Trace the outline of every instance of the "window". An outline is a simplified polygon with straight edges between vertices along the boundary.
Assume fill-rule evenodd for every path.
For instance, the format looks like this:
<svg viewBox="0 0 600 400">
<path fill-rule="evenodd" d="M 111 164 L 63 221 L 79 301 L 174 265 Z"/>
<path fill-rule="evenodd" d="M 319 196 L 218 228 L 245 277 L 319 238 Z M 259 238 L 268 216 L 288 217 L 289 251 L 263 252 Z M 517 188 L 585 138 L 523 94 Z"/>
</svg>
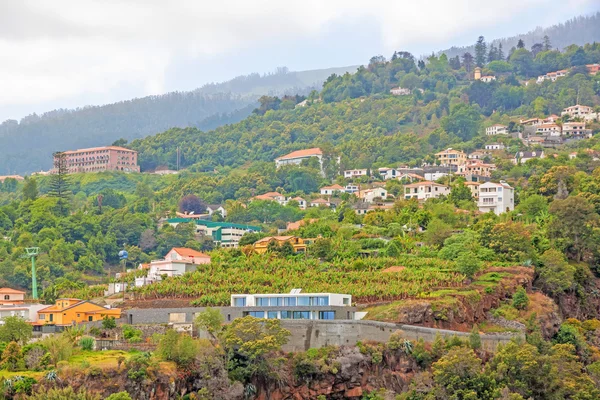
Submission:
<svg viewBox="0 0 600 400">
<path fill-rule="evenodd" d="M 272 306 L 282 306 L 283 304 L 283 298 L 279 297 L 272 297 L 274 298 L 270 298 L 269 305 Z"/>
<path fill-rule="evenodd" d="M 77 317 L 80 318 L 80 314 L 78 312 Z"/>
<path fill-rule="evenodd" d="M 333 311 L 320 311 L 319 314 L 319 319 L 322 320 L 331 320 L 335 319 L 335 312 Z"/>
<path fill-rule="evenodd" d="M 45 314 L 39 314 L 39 319 L 41 320 L 45 320 Z"/>
<path fill-rule="evenodd" d="M 234 298 L 234 306 L 237 307 L 242 307 L 246 306 L 246 299 L 245 297 L 242 297 L 238 298 Z"/>
<path fill-rule="evenodd" d="M 263 297 L 257 297 L 256 300 L 256 306 L 269 306 L 269 298 Z"/>
<path fill-rule="evenodd" d="M 296 306 L 297 300 L 295 297 L 287 297 L 285 298 L 284 299 L 284 305 L 287 306 Z"/>
<path fill-rule="evenodd" d="M 227 321 L 231 321 L 231 314 L 227 314 Z"/>
<path fill-rule="evenodd" d="M 4 300 L 10 300 L 10 296 L 8 295 L 4 295 Z"/>
<path fill-rule="evenodd" d="M 346 305 L 350 305 L 350 298 L 343 298 L 343 304 Z"/>
<path fill-rule="evenodd" d="M 49 321 L 52 322 L 53 320 L 53 314 L 49 314 Z"/>
<path fill-rule="evenodd" d="M 263 311 L 251 311 L 253 312 L 249 312 L 248 315 L 253 317 L 258 318 L 264 319 L 265 316 L 265 312 Z"/>
<path fill-rule="evenodd" d="M 327 297 L 318 297 L 317 300 L 318 300 L 318 304 L 316 305 L 323 306 L 328 306 L 329 304 L 329 298 Z"/>
<path fill-rule="evenodd" d="M 278 312 L 276 311 L 269 311 L 267 314 L 267 318 L 270 319 L 278 319 Z"/>
<path fill-rule="evenodd" d="M 310 298 L 308 297 L 298 297 L 297 304 L 300 306 L 306 306 L 310 305 Z"/>
<path fill-rule="evenodd" d="M 291 319 L 292 317 L 292 312 L 290 311 L 281 311 L 281 319 Z"/>
<path fill-rule="evenodd" d="M 89 322 L 92 322 L 93 320 L 93 316 L 89 316 L 88 319 Z"/>
<path fill-rule="evenodd" d="M 310 312 L 308 311 L 294 311 L 293 314 L 293 319 L 310 319 Z"/>
</svg>

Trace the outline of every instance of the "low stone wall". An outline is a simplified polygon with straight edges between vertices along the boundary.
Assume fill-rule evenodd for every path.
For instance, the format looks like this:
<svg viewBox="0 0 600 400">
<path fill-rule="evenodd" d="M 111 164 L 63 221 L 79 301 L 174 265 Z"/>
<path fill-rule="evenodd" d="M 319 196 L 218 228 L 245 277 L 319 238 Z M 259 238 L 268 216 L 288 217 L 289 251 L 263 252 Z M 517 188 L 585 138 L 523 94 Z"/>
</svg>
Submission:
<svg viewBox="0 0 600 400">
<path fill-rule="evenodd" d="M 361 341 L 368 341 L 387 342 L 394 332 L 401 331 L 404 338 L 415 341 L 421 339 L 429 343 L 433 342 L 438 334 L 446 338 L 456 336 L 462 339 L 468 339 L 470 333 L 424 327 L 389 323 L 373 321 L 302 321 L 282 320 L 282 326 L 289 330 L 292 334 L 289 341 L 283 348 L 287 352 L 304 351 L 310 348 L 317 348 L 327 346 L 340 346 L 345 345 L 352 346 Z M 516 337 L 520 337 L 524 339 L 524 335 L 497 334 L 489 335 L 481 334 L 482 348 L 493 352 L 499 344 L 508 343 Z"/>
</svg>

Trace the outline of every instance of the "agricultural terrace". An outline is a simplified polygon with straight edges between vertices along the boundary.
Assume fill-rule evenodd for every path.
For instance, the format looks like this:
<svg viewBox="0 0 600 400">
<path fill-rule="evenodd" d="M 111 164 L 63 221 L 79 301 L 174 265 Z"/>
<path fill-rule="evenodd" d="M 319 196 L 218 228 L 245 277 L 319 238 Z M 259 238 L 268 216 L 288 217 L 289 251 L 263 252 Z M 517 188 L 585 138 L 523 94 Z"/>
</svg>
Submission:
<svg viewBox="0 0 600 400">
<path fill-rule="evenodd" d="M 138 299 L 190 298 L 193 306 L 216 306 L 229 305 L 231 293 L 287 293 L 293 288 L 301 288 L 306 292 L 330 292 L 352 294 L 355 302 L 363 304 L 404 299 L 432 293 L 439 290 L 460 289 L 465 286 L 465 276 L 457 271 L 455 262 L 432 258 L 425 258 L 407 255 L 396 258 L 372 258 L 326 262 L 300 257 L 284 259 L 262 255 L 253 255 L 248 257 L 242 256 L 226 260 L 215 260 L 210 264 L 201 266 L 199 271 L 134 289 Z M 394 273 L 387 273 L 382 270 L 393 266 L 403 266 L 402 271 Z"/>
</svg>

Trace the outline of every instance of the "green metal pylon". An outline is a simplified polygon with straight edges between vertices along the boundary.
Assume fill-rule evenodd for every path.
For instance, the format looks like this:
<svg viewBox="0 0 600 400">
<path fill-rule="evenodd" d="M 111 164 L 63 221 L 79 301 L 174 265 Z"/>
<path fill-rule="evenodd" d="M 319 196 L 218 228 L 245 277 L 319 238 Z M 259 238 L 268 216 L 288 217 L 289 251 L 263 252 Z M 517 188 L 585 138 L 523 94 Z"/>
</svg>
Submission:
<svg viewBox="0 0 600 400">
<path fill-rule="evenodd" d="M 27 254 L 26 256 L 31 258 L 32 266 L 31 275 L 32 273 L 32 298 L 35 300 L 39 299 L 38 298 L 37 284 L 36 271 L 35 262 L 35 258 L 39 253 L 41 248 L 37 247 L 33 247 L 31 248 L 27 248 L 25 249 Z"/>
</svg>

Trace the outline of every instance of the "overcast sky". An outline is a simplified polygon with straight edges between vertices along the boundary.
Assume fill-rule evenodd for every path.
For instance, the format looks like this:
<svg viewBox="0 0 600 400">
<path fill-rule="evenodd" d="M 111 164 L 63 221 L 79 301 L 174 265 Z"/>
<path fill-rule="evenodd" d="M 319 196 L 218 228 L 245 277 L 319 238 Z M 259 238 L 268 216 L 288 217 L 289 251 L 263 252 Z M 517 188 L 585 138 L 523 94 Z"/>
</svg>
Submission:
<svg viewBox="0 0 600 400">
<path fill-rule="evenodd" d="M 59 108 L 70 108 L 91 104 L 102 104 L 176 90 L 190 90 L 209 82 L 220 82 L 242 74 L 273 71 L 277 66 L 287 66 L 291 71 L 361 64 L 377 53 L 388 56 L 395 50 L 407 50 L 419 55 L 457 45 L 471 44 L 482 33 L 488 40 L 526 32 L 538 26 L 547 26 L 600 9 L 599 0 L 497 0 L 492 2 L 463 0 L 425 0 L 415 1 L 393 0 L 218 0 L 168 0 L 2 0 L 0 4 L 0 121 Z"/>
</svg>

